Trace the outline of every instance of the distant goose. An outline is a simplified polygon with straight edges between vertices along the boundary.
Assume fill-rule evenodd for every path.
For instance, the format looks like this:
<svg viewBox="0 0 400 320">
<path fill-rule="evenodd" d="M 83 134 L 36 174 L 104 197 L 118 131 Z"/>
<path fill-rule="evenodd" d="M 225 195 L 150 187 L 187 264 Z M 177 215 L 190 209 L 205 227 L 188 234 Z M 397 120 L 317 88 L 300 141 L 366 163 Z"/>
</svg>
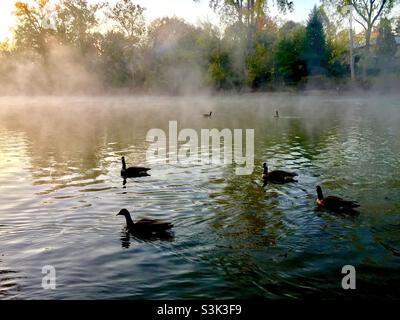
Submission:
<svg viewBox="0 0 400 320">
<path fill-rule="evenodd" d="M 141 219 L 135 222 L 134 223 L 129 212 L 127 209 L 121 209 L 117 216 L 120 215 L 124 216 L 126 220 L 126 227 L 129 232 L 144 235 L 160 234 L 164 233 L 172 228 L 174 226 L 170 223 L 157 221 L 158 220 L 146 219 Z"/>
<path fill-rule="evenodd" d="M 152 169 L 151 168 L 141 167 L 130 167 L 128 168 L 126 167 L 125 158 L 123 157 L 121 158 L 122 162 L 121 176 L 125 178 L 134 177 L 148 176 L 150 175 L 146 172 Z"/>
<path fill-rule="evenodd" d="M 275 115 L 274 117 L 277 118 L 279 118 L 279 114 L 278 110 L 276 110 Z"/>
<path fill-rule="evenodd" d="M 211 117 L 212 115 L 212 111 L 208 114 L 203 114 L 203 117 Z"/>
<path fill-rule="evenodd" d="M 350 211 L 356 208 L 360 207 L 361 206 L 357 203 L 353 201 L 349 200 L 345 200 L 339 197 L 334 196 L 330 196 L 324 197 L 322 192 L 322 188 L 319 186 L 316 187 L 317 193 L 317 198 L 316 202 L 318 206 L 336 211 L 344 211 L 348 210 Z"/>
<path fill-rule="evenodd" d="M 263 173 L 262 177 L 264 181 L 264 187 L 268 182 L 277 183 L 282 183 L 280 184 L 292 182 L 296 182 L 298 181 L 293 178 L 299 174 L 280 170 L 275 170 L 270 172 L 268 171 L 268 167 L 266 163 L 264 163 L 263 166 Z"/>
</svg>

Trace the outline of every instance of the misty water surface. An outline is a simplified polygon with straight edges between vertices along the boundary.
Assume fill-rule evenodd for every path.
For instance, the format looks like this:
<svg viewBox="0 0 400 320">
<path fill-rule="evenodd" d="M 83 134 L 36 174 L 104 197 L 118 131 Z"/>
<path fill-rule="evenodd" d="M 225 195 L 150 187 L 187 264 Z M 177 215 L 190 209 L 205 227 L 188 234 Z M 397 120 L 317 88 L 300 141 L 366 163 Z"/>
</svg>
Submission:
<svg viewBox="0 0 400 320">
<path fill-rule="evenodd" d="M 60 298 L 64 299 L 115 298 L 248 298 L 361 297 L 398 298 L 400 285 L 400 117 L 398 97 L 290 97 L 249 95 L 233 97 L 146 98 L 111 97 L 91 98 L 0 98 L 0 298 Z M 251 176 L 236 176 L 234 165 L 155 164 L 146 161 L 145 153 L 149 143 L 144 140 L 150 128 L 167 128 L 169 120 L 177 120 L 179 129 L 188 128 L 255 128 L 255 170 Z M 130 209 L 134 218 L 147 217 L 171 221 L 175 226 L 173 239 L 146 241 L 123 233 L 124 220 L 115 214 L 123 207 Z M 318 183 L 326 192 L 357 200 L 361 205 L 359 217 L 344 217 L 315 209 L 315 187 Z M 265 160 L 271 169 L 285 168 L 299 173 L 299 184 L 269 185 L 264 191 L 260 186 L 261 166 Z M 152 166 L 151 177 L 130 179 L 124 187 L 120 174 L 122 154 L 126 156 L 129 165 L 139 164 Z M 341 267 L 348 264 L 355 265 L 357 272 L 357 290 L 348 292 L 341 289 Z M 45 265 L 54 265 L 57 272 L 57 290 L 43 290 L 41 269 Z M 215 114 L 210 120 L 200 115 L 212 110 Z M 275 110 L 280 110 L 280 119 L 273 118 Z"/>
</svg>

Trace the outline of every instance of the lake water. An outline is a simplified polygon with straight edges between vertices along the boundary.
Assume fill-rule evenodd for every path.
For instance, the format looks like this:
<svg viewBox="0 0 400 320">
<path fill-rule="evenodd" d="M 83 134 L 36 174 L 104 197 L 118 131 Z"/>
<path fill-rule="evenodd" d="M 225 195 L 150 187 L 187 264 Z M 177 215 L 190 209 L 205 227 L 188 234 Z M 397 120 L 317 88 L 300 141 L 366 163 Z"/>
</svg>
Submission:
<svg viewBox="0 0 400 320">
<path fill-rule="evenodd" d="M 230 97 L 166 97 L 30 98 L 0 97 L 0 299 L 122 299 L 256 298 L 359 297 L 400 298 L 400 112 L 399 97 L 338 97 L 259 95 Z M 175 165 L 147 162 L 145 154 L 149 144 L 145 139 L 148 129 L 167 128 L 169 120 L 176 120 L 179 128 L 255 129 L 255 169 L 250 176 L 237 176 L 233 164 L 192 165 L 185 163 Z M 122 208 L 130 209 L 133 219 L 148 217 L 173 222 L 174 226 L 173 239 L 141 239 L 123 233 L 124 219 L 115 215 Z M 315 209 L 315 187 L 318 183 L 325 192 L 356 200 L 361 204 L 359 215 L 348 217 Z M 260 179 L 264 160 L 268 162 L 270 169 L 283 168 L 299 173 L 298 184 L 268 185 L 263 191 Z M 124 186 L 120 174 L 122 154 L 129 164 L 152 166 L 151 177 L 131 179 Z M 343 291 L 341 270 L 344 265 L 353 265 L 357 271 L 357 290 Z M 42 268 L 45 264 L 56 267 L 56 290 L 42 289 Z M 211 110 L 215 113 L 210 120 L 201 116 Z M 279 110 L 281 117 L 274 119 L 275 110 Z"/>
</svg>

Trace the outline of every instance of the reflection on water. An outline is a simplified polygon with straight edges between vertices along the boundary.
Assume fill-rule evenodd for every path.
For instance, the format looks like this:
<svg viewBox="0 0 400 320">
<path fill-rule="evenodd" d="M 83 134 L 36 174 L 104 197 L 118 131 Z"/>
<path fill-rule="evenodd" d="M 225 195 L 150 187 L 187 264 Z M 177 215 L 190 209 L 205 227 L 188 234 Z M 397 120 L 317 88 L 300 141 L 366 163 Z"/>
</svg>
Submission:
<svg viewBox="0 0 400 320">
<path fill-rule="evenodd" d="M 129 248 L 131 244 L 131 242 L 144 241 L 149 241 L 147 242 L 156 241 L 173 241 L 174 239 L 174 235 L 169 232 L 160 233 L 155 235 L 132 234 L 126 231 L 122 231 L 120 239 L 121 239 L 121 244 L 123 248 Z"/>
<path fill-rule="evenodd" d="M 378 99 L 257 96 L 244 97 L 184 98 L 62 98 L 0 98 L 0 243 L 0 298 L 169 298 L 242 298 L 265 297 L 272 298 L 335 297 L 347 295 L 340 287 L 342 265 L 351 264 L 357 268 L 357 294 L 364 297 L 399 298 L 400 206 L 400 113 L 395 98 Z M 255 170 L 251 176 L 237 176 L 233 165 L 218 164 L 193 166 L 183 163 L 171 165 L 146 162 L 145 154 L 148 144 L 144 139 L 148 130 L 154 128 L 168 130 L 168 120 L 177 120 L 179 129 L 230 128 L 255 128 Z M 173 238 L 142 239 L 121 231 L 124 222 L 114 215 L 124 206 L 132 211 L 133 219 L 154 218 L 174 223 Z M 342 216 L 315 209 L 315 184 L 319 184 L 328 192 L 356 200 L 362 205 L 359 216 Z M 287 185 L 269 185 L 262 189 L 261 172 L 265 160 L 271 170 L 282 168 L 299 173 L 299 183 Z M 151 176 L 123 180 L 120 176 L 122 154 L 132 164 L 152 167 Z M 43 265 L 54 265 L 57 271 L 57 290 L 41 289 Z M 203 118 L 202 113 L 213 111 L 213 118 Z M 279 109 L 279 119 L 273 117 Z"/>
<path fill-rule="evenodd" d="M 17 272 L 15 271 L 10 270 L 6 269 L 0 269 L 0 299 L 3 299 L 11 297 L 16 296 L 18 291 L 18 286 L 17 281 L 19 277 L 16 276 Z"/>
</svg>

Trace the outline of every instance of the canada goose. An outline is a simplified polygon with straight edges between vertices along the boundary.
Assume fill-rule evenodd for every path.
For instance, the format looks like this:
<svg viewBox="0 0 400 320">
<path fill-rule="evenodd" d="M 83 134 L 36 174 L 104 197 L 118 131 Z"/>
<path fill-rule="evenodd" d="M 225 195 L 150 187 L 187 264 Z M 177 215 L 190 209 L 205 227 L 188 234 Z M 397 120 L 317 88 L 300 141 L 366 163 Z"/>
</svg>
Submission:
<svg viewBox="0 0 400 320">
<path fill-rule="evenodd" d="M 317 198 L 316 202 L 319 207 L 321 207 L 336 211 L 344 211 L 348 210 L 350 211 L 360 206 L 359 204 L 353 201 L 349 200 L 345 200 L 339 197 L 334 196 L 330 196 L 324 197 L 322 192 L 322 188 L 319 186 L 316 187 L 317 194 Z"/>
<path fill-rule="evenodd" d="M 125 159 L 123 156 L 121 159 L 122 163 L 121 176 L 125 178 L 134 177 L 148 176 L 150 175 L 146 172 L 152 169 L 151 168 L 141 167 L 131 167 L 127 168 L 126 166 Z"/>
<path fill-rule="evenodd" d="M 275 170 L 270 172 L 268 171 L 268 167 L 266 163 L 264 163 L 263 166 L 263 173 L 262 177 L 264 181 L 264 187 L 268 182 L 277 183 L 282 183 L 280 184 L 292 182 L 296 182 L 298 181 L 294 179 L 294 177 L 299 175 L 297 173 L 293 173 L 280 170 Z"/>
<path fill-rule="evenodd" d="M 212 112 L 211 110 L 209 114 L 203 114 L 203 117 L 211 117 L 212 116 Z"/>
<path fill-rule="evenodd" d="M 163 233 L 167 231 L 173 227 L 171 223 L 156 221 L 158 220 L 146 219 L 141 219 L 135 222 L 134 223 L 129 212 L 127 209 L 121 209 L 117 215 L 121 215 L 125 217 L 126 221 L 126 227 L 129 232 L 134 233 L 148 235 L 154 234 Z"/>
</svg>

